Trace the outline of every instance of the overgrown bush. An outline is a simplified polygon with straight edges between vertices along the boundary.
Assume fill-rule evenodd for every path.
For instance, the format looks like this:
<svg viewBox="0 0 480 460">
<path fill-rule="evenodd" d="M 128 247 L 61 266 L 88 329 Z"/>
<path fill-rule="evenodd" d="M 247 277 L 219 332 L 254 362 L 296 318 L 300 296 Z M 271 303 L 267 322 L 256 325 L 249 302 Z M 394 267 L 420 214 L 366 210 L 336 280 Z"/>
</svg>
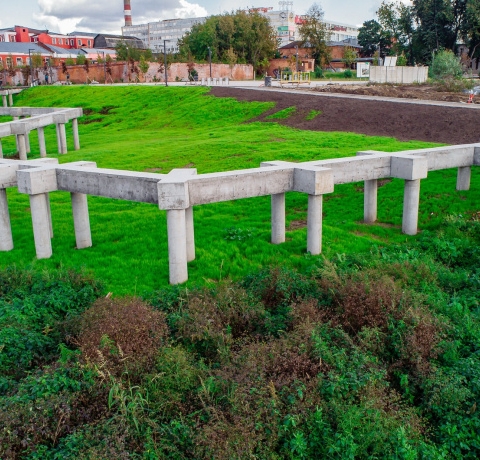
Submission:
<svg viewBox="0 0 480 460">
<path fill-rule="evenodd" d="M 451 50 L 439 50 L 433 57 L 431 67 L 431 75 L 435 80 L 454 79 L 458 79 L 462 77 L 462 69 L 461 65 L 460 60 Z"/>
</svg>

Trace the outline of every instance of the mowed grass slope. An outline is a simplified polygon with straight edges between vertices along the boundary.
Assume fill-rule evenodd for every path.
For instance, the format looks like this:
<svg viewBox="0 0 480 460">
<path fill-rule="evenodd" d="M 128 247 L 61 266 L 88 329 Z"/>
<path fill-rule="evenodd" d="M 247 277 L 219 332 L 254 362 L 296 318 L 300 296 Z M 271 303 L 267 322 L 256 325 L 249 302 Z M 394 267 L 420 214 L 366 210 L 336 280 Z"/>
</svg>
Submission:
<svg viewBox="0 0 480 460">
<path fill-rule="evenodd" d="M 200 173 L 258 167 L 261 161 L 272 160 L 301 161 L 351 156 L 360 150 L 371 149 L 392 151 L 433 146 L 422 142 L 400 142 L 391 138 L 372 137 L 348 133 L 325 133 L 296 130 L 273 123 L 255 122 L 255 118 L 273 106 L 266 103 L 246 103 L 209 96 L 207 88 L 123 87 L 71 87 L 32 88 L 16 97 L 15 106 L 83 107 L 85 115 L 80 121 L 81 151 L 74 152 L 71 131 L 67 129 L 69 154 L 58 157 L 61 163 L 84 160 L 95 161 L 98 167 L 165 173 L 174 168 L 194 167 Z M 0 255 L 1 266 L 15 264 L 20 267 L 32 264 L 39 268 L 87 268 L 115 294 L 142 293 L 168 284 L 167 234 L 165 213 L 152 205 L 90 196 L 89 203 L 93 247 L 76 251 L 69 193 L 52 192 L 51 201 L 54 234 L 52 259 L 36 261 L 28 197 L 10 189 L 8 195 L 15 250 Z M 195 207 L 196 260 L 189 264 L 189 284 L 203 284 L 213 280 L 241 277 L 266 265 L 281 265 L 306 270 L 322 258 L 306 254 L 306 195 L 291 193 L 287 195 L 287 242 L 281 245 L 270 245 L 270 197 L 265 197 Z M 404 181 L 395 180 L 384 183 L 379 192 L 379 225 L 363 225 L 363 183 L 336 186 L 334 194 L 325 197 L 323 247 L 328 257 L 346 253 L 369 251 L 372 246 L 404 241 L 410 238 L 400 233 Z M 420 229 L 438 228 L 447 214 L 467 214 L 477 211 L 480 194 L 479 173 L 474 169 L 471 191 L 455 192 L 456 170 L 430 173 L 422 183 L 420 214 Z M 48 156 L 57 157 L 55 130 L 49 127 L 46 131 Z M 32 159 L 39 156 L 36 133 L 31 133 Z M 2 143 L 6 156 L 15 152 L 12 138 Z"/>
</svg>

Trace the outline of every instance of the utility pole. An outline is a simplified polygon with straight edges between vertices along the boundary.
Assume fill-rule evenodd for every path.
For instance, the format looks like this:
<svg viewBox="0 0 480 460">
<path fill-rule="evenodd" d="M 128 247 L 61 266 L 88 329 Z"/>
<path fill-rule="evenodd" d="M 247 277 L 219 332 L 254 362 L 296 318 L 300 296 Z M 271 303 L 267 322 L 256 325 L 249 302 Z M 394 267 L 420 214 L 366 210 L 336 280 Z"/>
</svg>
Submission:
<svg viewBox="0 0 480 460">
<path fill-rule="evenodd" d="M 298 45 L 295 45 L 296 53 L 296 71 L 298 74 Z"/>
<path fill-rule="evenodd" d="M 209 60 L 210 74 L 210 78 L 212 78 L 212 70 L 211 53 L 211 48 L 208 46 Z"/>
<path fill-rule="evenodd" d="M 166 46 L 166 42 L 168 42 L 171 40 L 163 40 L 164 44 L 164 60 L 165 78 L 165 86 L 168 86 L 168 82 L 167 67 L 167 61 Z"/>
<path fill-rule="evenodd" d="M 32 51 L 35 51 L 35 49 L 29 49 L 28 51 L 29 55 L 29 60 L 31 81 L 31 85 L 33 88 L 33 66 L 31 54 Z"/>
</svg>

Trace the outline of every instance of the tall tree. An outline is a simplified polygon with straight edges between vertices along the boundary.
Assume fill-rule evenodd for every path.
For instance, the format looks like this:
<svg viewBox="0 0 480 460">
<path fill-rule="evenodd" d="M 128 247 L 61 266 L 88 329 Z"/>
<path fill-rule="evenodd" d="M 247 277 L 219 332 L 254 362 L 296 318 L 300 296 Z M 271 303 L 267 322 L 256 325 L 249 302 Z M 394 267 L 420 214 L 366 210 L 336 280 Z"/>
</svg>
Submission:
<svg viewBox="0 0 480 460">
<path fill-rule="evenodd" d="M 389 49 L 391 45 L 390 37 L 386 34 L 379 22 L 373 20 L 365 21 L 359 29 L 358 40 L 359 45 L 362 46 L 362 53 L 369 57 L 373 56 L 376 51 L 380 48 L 383 50 Z"/>
<path fill-rule="evenodd" d="M 238 63 L 247 63 L 257 66 L 263 59 L 273 57 L 278 45 L 275 32 L 271 26 L 268 19 L 256 12 L 239 11 L 211 16 L 204 23 L 194 25 L 190 31 L 179 41 L 180 55 L 187 60 L 195 59 L 200 60 L 207 60 L 210 48 L 213 61 L 231 63 L 230 57 L 234 54 Z"/>
<path fill-rule="evenodd" d="M 330 61 L 330 53 L 327 44 L 331 34 L 324 21 L 324 13 L 320 5 L 314 3 L 308 10 L 306 14 L 302 18 L 302 23 L 299 27 L 299 33 L 303 43 L 306 44 L 308 43 L 311 49 L 311 53 L 317 64 L 321 66 Z"/>
</svg>

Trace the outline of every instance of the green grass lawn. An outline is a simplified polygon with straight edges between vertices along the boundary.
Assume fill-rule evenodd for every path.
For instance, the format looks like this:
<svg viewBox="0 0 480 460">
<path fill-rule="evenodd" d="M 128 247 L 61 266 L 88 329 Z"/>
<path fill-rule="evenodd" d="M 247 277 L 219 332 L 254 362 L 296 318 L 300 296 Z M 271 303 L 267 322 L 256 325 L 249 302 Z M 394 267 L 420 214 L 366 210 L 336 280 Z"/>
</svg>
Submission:
<svg viewBox="0 0 480 460">
<path fill-rule="evenodd" d="M 56 154 L 55 129 L 51 127 L 45 130 L 48 156 L 58 157 L 61 163 L 84 160 L 95 161 L 98 167 L 165 173 L 174 168 L 195 167 L 200 173 L 258 167 L 261 161 L 274 160 L 298 161 L 353 156 L 359 150 L 372 149 L 392 151 L 433 146 L 423 142 L 400 142 L 395 139 L 337 132 L 329 133 L 296 130 L 273 123 L 250 121 L 273 106 L 269 103 L 244 103 L 232 99 L 211 97 L 206 88 L 152 87 L 100 87 L 72 86 L 29 89 L 16 97 L 15 106 L 83 107 L 85 115 L 80 121 L 81 150 L 74 152 L 72 130 L 67 129 L 69 154 L 61 156 Z M 51 199 L 54 235 L 52 259 L 36 261 L 28 197 L 10 189 L 8 195 L 15 249 L 1 255 L 0 265 L 34 266 L 38 268 L 87 268 L 116 295 L 145 292 L 165 286 L 168 282 L 167 238 L 165 213 L 152 205 L 89 196 L 93 248 L 76 251 L 69 193 L 52 192 Z M 189 285 L 229 278 L 236 279 L 267 265 L 280 265 L 306 270 L 323 258 L 306 254 L 306 227 L 307 195 L 291 193 L 287 195 L 287 242 L 278 246 L 270 244 L 270 198 L 265 197 L 195 207 L 196 260 L 189 264 Z M 325 197 L 323 248 L 327 256 L 369 251 L 372 247 L 411 239 L 400 232 L 404 181 L 394 180 L 384 184 L 379 191 L 379 225 L 363 225 L 363 191 L 361 183 L 337 186 L 333 194 Z M 474 169 L 471 191 L 455 192 L 456 170 L 433 172 L 422 182 L 419 225 L 421 229 L 432 229 L 441 225 L 446 214 L 467 214 L 477 210 L 480 196 L 479 173 Z M 14 138 L 2 142 L 5 156 L 14 153 Z M 35 132 L 31 134 L 32 158 L 40 156 Z"/>
</svg>

